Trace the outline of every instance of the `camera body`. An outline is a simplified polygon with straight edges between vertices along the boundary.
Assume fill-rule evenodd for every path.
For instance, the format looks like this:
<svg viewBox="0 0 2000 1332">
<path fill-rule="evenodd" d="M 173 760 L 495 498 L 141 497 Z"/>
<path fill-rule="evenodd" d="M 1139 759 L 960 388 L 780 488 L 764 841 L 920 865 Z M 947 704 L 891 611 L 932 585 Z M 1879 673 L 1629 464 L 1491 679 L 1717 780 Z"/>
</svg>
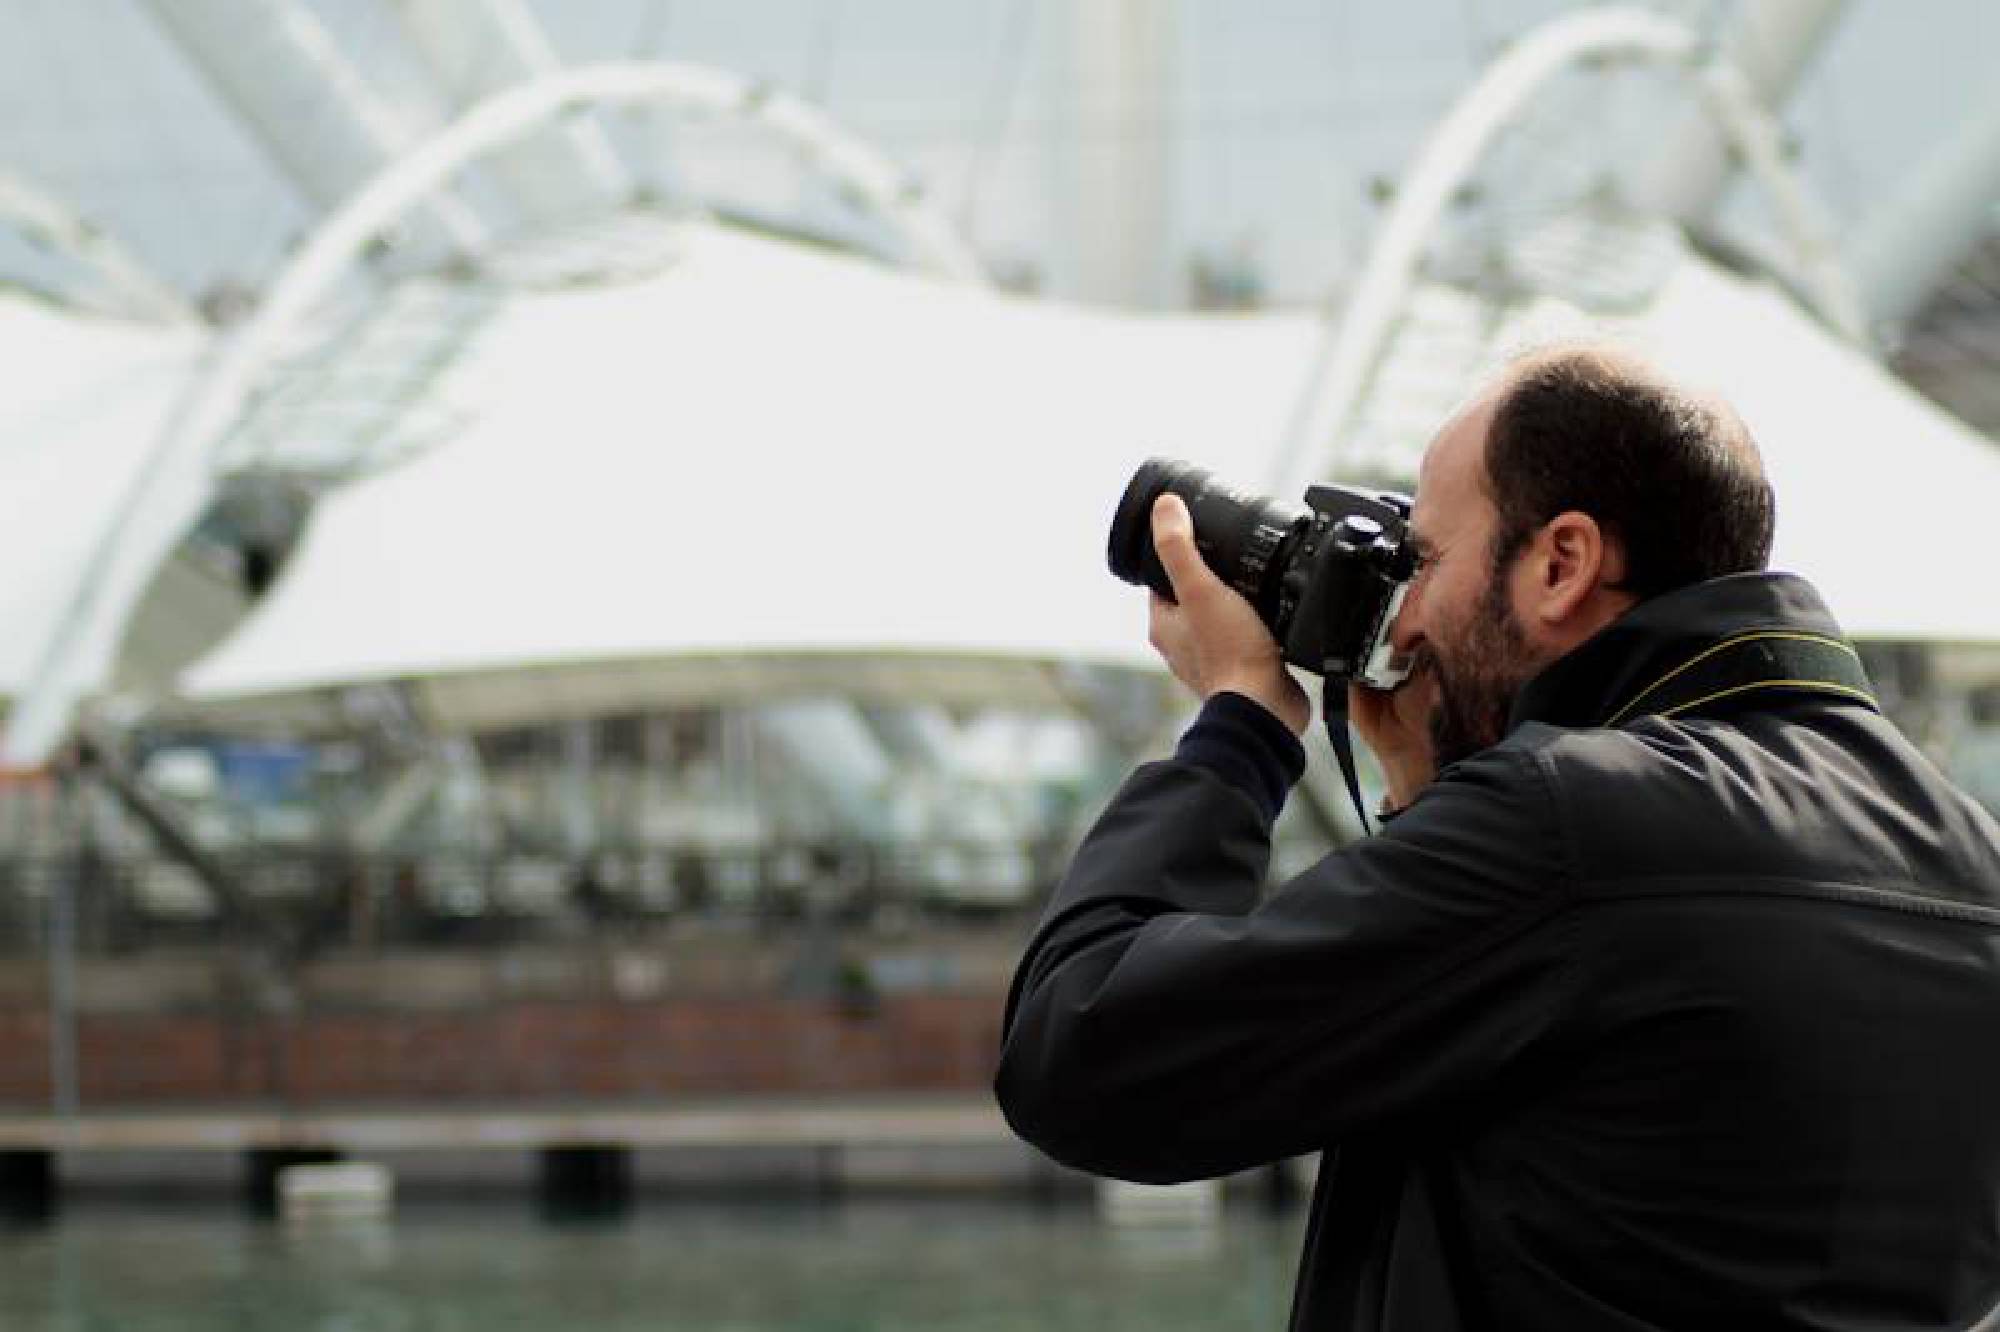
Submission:
<svg viewBox="0 0 2000 1332">
<path fill-rule="evenodd" d="M 1151 459 L 1138 469 L 1122 496 L 1111 529 L 1107 560 L 1114 575 L 1173 599 L 1172 588 L 1151 541 L 1151 509 L 1159 495 L 1170 491 L 1183 498 L 1193 519 L 1197 549 L 1216 574 L 1248 599 L 1279 643 L 1286 662 L 1334 681 L 1350 681 L 1389 690 L 1406 679 L 1409 665 L 1396 655 L 1388 637 L 1416 566 L 1407 526 L 1411 500 L 1397 493 L 1323 484 L 1307 489 L 1304 509 L 1227 488 L 1204 470 L 1171 460 Z"/>
<path fill-rule="evenodd" d="M 1400 495 L 1333 485 L 1309 486 L 1305 498 L 1311 519 L 1281 584 L 1280 621 L 1288 626 L 1280 641 L 1286 661 L 1334 680 L 1350 680 L 1380 689 L 1393 689 L 1408 676 L 1408 664 L 1398 658 L 1388 638 L 1417 564 L 1406 534 L 1410 500 Z"/>
</svg>

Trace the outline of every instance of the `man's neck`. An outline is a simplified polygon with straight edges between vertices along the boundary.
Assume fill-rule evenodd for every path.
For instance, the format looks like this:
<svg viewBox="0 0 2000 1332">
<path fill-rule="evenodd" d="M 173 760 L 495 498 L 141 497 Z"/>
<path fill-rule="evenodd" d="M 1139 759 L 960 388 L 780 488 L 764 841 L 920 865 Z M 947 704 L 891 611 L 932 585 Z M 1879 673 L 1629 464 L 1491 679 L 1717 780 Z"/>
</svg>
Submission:
<svg viewBox="0 0 2000 1332">
<path fill-rule="evenodd" d="M 1639 602 L 1542 669 L 1516 696 L 1507 730 L 1531 721 L 1571 727 L 1619 725 L 1637 715 L 1657 715 L 1705 701 L 1706 695 L 1787 679 L 1801 669 L 1812 672 L 1801 687 L 1837 686 L 1866 697 L 1866 681 L 1839 628 L 1809 584 L 1789 574 L 1748 574 L 1716 579 Z"/>
</svg>

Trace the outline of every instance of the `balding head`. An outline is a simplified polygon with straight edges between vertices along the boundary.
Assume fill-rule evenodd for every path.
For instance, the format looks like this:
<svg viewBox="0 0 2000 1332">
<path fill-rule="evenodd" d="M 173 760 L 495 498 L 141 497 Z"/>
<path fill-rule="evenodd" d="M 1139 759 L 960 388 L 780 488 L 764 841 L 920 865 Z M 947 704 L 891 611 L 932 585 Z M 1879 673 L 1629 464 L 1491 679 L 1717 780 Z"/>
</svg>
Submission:
<svg viewBox="0 0 2000 1332">
<path fill-rule="evenodd" d="M 1646 361 L 1618 347 L 1571 342 L 1538 350 L 1511 364 L 1492 392 L 1485 430 L 1484 478 L 1498 517 L 1493 544 L 1494 566 L 1504 567 L 1532 534 L 1562 512 L 1578 511 L 1594 518 L 1624 557 L 1620 589 L 1642 599 L 1722 575 L 1762 570 L 1768 561 L 1774 530 L 1774 504 L 1757 448 L 1740 418 L 1720 399 L 1676 386 Z"/>
</svg>

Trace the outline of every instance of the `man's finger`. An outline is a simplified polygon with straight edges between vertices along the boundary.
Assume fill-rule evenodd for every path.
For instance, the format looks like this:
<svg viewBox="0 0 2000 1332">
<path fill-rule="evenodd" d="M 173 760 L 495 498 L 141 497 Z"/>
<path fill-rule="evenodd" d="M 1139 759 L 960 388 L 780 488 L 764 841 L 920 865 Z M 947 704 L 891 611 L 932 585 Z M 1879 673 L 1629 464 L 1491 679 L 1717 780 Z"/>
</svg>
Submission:
<svg viewBox="0 0 2000 1332">
<path fill-rule="evenodd" d="M 1176 601 L 1184 601 L 1187 593 L 1195 588 L 1204 577 L 1212 578 L 1213 574 L 1205 566 L 1196 547 L 1191 517 L 1183 501 L 1173 493 L 1165 493 L 1155 501 L 1151 515 L 1153 541 L 1161 563 L 1174 590 Z"/>
</svg>

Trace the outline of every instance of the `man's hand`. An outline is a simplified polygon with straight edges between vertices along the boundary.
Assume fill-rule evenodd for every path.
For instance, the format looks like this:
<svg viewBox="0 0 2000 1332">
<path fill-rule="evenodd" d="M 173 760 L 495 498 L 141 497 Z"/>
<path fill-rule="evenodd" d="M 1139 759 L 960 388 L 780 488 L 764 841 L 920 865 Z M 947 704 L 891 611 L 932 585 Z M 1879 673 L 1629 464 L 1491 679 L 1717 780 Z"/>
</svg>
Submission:
<svg viewBox="0 0 2000 1332">
<path fill-rule="evenodd" d="M 1155 502 L 1151 515 L 1153 541 L 1175 593 L 1174 603 L 1155 595 L 1151 599 L 1150 640 L 1174 675 L 1204 700 L 1219 692 L 1237 692 L 1265 707 L 1299 735 L 1310 725 L 1311 709 L 1307 695 L 1284 667 L 1280 647 L 1251 605 L 1204 564 L 1195 545 L 1191 518 L 1182 500 L 1169 492 Z"/>
<path fill-rule="evenodd" d="M 1386 691 L 1355 684 L 1349 689 L 1349 715 L 1355 729 L 1381 766 L 1388 791 L 1389 808 L 1397 811 L 1408 805 L 1435 777 L 1435 762 L 1429 721 L 1438 703 L 1438 681 L 1434 670 L 1420 669 L 1394 690 Z"/>
</svg>

